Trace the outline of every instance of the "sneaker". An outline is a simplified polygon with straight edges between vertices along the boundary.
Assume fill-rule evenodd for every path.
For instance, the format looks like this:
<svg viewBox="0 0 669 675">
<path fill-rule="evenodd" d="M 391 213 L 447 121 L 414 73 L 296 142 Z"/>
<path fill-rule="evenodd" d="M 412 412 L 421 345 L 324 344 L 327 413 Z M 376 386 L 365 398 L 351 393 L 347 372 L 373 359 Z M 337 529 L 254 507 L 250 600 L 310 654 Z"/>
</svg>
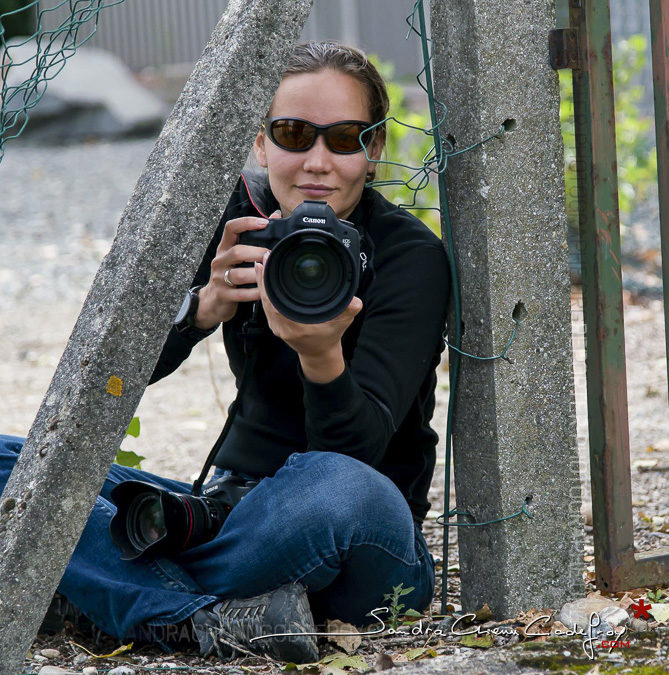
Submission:
<svg viewBox="0 0 669 675">
<path fill-rule="evenodd" d="M 313 662 L 319 660 L 315 636 L 303 633 L 315 633 L 315 628 L 305 589 L 300 583 L 284 584 L 276 590 L 246 599 L 230 599 L 205 607 L 194 614 L 192 618 L 195 632 L 200 644 L 201 654 L 205 656 L 215 654 L 222 658 L 233 658 L 241 646 L 245 652 L 267 655 L 277 660 L 298 663 Z M 273 635 L 279 633 L 289 634 L 253 640 L 265 635 Z"/>
</svg>

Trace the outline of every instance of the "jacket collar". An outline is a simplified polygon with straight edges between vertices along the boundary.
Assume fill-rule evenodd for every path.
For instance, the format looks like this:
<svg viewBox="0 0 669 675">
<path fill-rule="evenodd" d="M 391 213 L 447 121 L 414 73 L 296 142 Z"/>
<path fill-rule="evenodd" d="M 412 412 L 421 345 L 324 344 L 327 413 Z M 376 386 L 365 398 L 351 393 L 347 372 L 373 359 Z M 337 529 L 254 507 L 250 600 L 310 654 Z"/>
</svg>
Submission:
<svg viewBox="0 0 669 675">
<path fill-rule="evenodd" d="M 375 247 L 366 225 L 371 217 L 373 208 L 373 199 L 374 191 L 370 188 L 364 188 L 361 198 L 347 220 L 353 224 L 360 234 L 361 264 L 362 275 L 360 281 L 359 292 L 363 291 L 375 277 L 374 260 Z M 260 216 L 266 218 L 279 208 L 278 202 L 271 191 L 266 171 L 250 170 L 244 170 L 241 176 L 241 190 L 246 193 L 248 200 Z"/>
<path fill-rule="evenodd" d="M 268 180 L 267 173 L 261 170 L 244 170 L 241 175 L 241 179 L 246 191 L 248 197 L 251 203 L 260 216 L 266 218 L 279 208 L 278 202 L 271 191 Z"/>
<path fill-rule="evenodd" d="M 266 218 L 280 207 L 270 188 L 266 171 L 258 170 L 244 170 L 241 176 L 248 198 L 251 203 L 260 216 Z M 369 188 L 365 188 L 360 200 L 352 212 L 346 220 L 352 223 L 358 230 L 362 231 L 366 218 L 366 205 L 368 197 Z"/>
</svg>

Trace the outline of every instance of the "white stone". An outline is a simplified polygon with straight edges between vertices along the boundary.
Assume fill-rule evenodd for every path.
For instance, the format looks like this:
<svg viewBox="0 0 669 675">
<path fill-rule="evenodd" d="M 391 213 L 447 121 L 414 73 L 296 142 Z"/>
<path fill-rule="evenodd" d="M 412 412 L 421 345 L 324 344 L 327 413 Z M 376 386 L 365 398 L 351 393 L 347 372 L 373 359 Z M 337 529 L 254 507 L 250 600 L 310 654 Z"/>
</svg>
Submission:
<svg viewBox="0 0 669 675">
<path fill-rule="evenodd" d="M 600 614 L 609 607 L 608 612 L 620 609 L 611 599 L 600 596 L 592 596 L 587 598 L 582 598 L 564 605 L 556 618 L 569 629 L 572 629 L 575 623 L 579 628 L 586 628 L 590 623 L 590 616 L 594 613 L 598 614 L 603 623 L 604 619 Z M 611 625 L 607 618 L 606 622 Z"/>
<path fill-rule="evenodd" d="M 50 659 L 58 658 L 61 656 L 60 652 L 56 649 L 48 648 L 40 650 L 40 654 L 43 656 Z"/>
<path fill-rule="evenodd" d="M 126 666 L 119 666 L 109 671 L 108 675 L 135 675 L 135 670 Z"/>
<path fill-rule="evenodd" d="M 129 70 L 118 57 L 102 49 L 86 46 L 79 47 L 76 53 L 70 57 L 58 76 L 49 81 L 48 87 L 38 105 L 30 111 L 30 119 L 41 124 L 28 124 L 23 134 L 32 134 L 36 137 L 83 138 L 93 135 L 99 137 L 117 137 L 159 127 L 165 116 L 165 108 L 162 102 L 151 92 L 139 85 Z M 9 88 L 17 86 L 29 77 L 35 65 L 36 42 L 32 40 L 20 45 L 24 37 L 9 42 L 8 51 L 14 62 L 7 74 Z M 54 49 L 60 45 L 54 43 Z"/>
<path fill-rule="evenodd" d="M 611 605 L 611 606 L 605 608 L 598 613 L 602 621 L 606 621 L 611 627 L 625 626 L 629 624 L 630 618 L 626 610 L 620 607 Z"/>
</svg>

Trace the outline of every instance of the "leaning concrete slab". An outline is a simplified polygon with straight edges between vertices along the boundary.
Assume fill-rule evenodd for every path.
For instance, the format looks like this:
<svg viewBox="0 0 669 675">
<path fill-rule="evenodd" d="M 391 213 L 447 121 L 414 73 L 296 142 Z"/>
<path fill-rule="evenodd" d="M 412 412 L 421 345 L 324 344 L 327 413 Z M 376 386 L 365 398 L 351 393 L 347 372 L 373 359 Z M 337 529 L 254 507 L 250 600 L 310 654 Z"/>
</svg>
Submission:
<svg viewBox="0 0 669 675">
<path fill-rule="evenodd" d="M 573 386 L 569 277 L 558 78 L 549 65 L 548 36 L 555 24 L 553 0 L 509 0 L 501 10 L 497 0 L 462 2 L 433 0 L 431 16 L 435 53 L 434 71 L 437 97 L 450 107 L 444 131 L 455 138 L 456 151 L 489 136 L 505 125 L 504 135 L 451 160 L 447 175 L 463 309 L 463 350 L 478 355 L 498 354 L 509 339 L 516 317 L 522 321 L 507 360 L 479 361 L 463 357 L 456 401 L 454 464 L 458 508 L 472 512 L 480 523 L 518 511 L 527 498 L 532 519 L 523 515 L 495 525 L 459 528 L 463 608 L 473 610 L 488 602 L 496 617 L 512 616 L 531 607 L 557 607 L 583 593 L 581 504 Z"/>
<path fill-rule="evenodd" d="M 231 0 L 168 120 L 121 219 L 115 241 L 100 268 L 0 503 L 0 675 L 15 675 L 18 671 L 81 533 L 130 420 L 144 390 L 179 304 L 213 233 L 280 78 L 285 61 L 301 31 L 311 6 L 310 0 Z"/>
</svg>

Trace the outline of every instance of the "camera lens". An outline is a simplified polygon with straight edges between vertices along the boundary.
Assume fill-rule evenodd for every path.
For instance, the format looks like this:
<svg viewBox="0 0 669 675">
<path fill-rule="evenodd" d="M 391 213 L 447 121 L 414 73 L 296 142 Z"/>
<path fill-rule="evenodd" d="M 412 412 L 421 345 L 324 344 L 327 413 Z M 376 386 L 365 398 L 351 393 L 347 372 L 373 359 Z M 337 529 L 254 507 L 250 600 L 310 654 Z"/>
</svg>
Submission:
<svg viewBox="0 0 669 675">
<path fill-rule="evenodd" d="M 209 497 L 203 497 L 173 492 L 144 481 L 123 481 L 113 488 L 110 496 L 117 509 L 110 522 L 110 533 L 112 540 L 121 550 L 123 560 L 133 560 L 142 556 L 146 557 L 174 553 L 194 547 L 213 539 L 219 531 L 231 509 L 255 484 L 235 476 L 226 476 L 213 481 L 214 485 L 209 487 Z"/>
<path fill-rule="evenodd" d="M 292 320 L 304 323 L 320 323 L 338 316 L 347 306 L 355 292 L 358 280 L 357 263 L 340 240 L 331 234 L 322 230 L 308 229 L 295 232 L 283 238 L 274 248 L 266 265 L 265 278 L 267 292 L 276 309 Z"/>
<path fill-rule="evenodd" d="M 326 263 L 322 256 L 315 253 L 305 253 L 298 258 L 294 265 L 294 277 L 297 282 L 306 288 L 311 289 L 320 287 L 327 276 L 327 272 Z"/>
<path fill-rule="evenodd" d="M 165 536 L 166 530 L 163 507 L 159 495 L 146 493 L 137 497 L 128 509 L 127 518 L 127 529 L 129 537 L 136 548 L 143 549 Z"/>
<path fill-rule="evenodd" d="M 273 253 L 275 255 L 274 268 L 276 272 L 276 285 L 273 278 L 271 283 L 274 290 L 284 305 L 292 305 L 295 309 L 300 306 L 307 312 L 318 307 L 326 306 L 339 296 L 346 277 L 346 271 L 336 251 L 327 241 L 314 237 L 302 238 L 298 237 L 280 250 L 280 255 L 276 256 L 276 247 Z"/>
</svg>

